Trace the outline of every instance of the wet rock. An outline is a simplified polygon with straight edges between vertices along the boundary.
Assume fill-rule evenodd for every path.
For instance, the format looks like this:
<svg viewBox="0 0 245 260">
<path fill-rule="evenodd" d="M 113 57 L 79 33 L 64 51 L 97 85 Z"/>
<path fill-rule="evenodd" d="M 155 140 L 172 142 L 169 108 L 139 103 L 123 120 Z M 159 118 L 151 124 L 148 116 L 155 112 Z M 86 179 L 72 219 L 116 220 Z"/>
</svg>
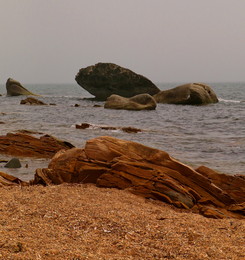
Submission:
<svg viewBox="0 0 245 260">
<path fill-rule="evenodd" d="M 222 179 L 224 183 L 228 180 L 221 176 L 214 178 L 215 172 L 211 179 L 203 174 L 180 162 L 170 156 L 166 152 L 148 147 L 137 143 L 104 136 L 87 141 L 84 149 L 75 148 L 65 151 L 60 151 L 55 155 L 46 169 L 38 169 L 32 184 L 60 184 L 64 182 L 75 183 L 95 183 L 98 187 L 103 187 L 125 189 L 135 194 L 145 197 L 160 200 L 172 204 L 177 207 L 188 209 L 198 212 L 208 217 L 219 218 L 233 217 L 244 218 L 245 195 L 242 187 L 240 192 L 242 202 L 238 205 L 236 196 L 228 189 L 223 189 L 219 182 L 213 183 L 212 179 Z"/>
<path fill-rule="evenodd" d="M 52 158 L 55 153 L 62 149 L 66 150 L 75 147 L 68 142 L 57 139 L 49 135 L 44 135 L 39 138 L 34 137 L 30 135 L 19 133 L 14 134 L 9 132 L 6 136 L 0 136 L 0 154 L 6 154 L 15 156 L 28 157 L 48 158 Z"/>
<path fill-rule="evenodd" d="M 7 95 L 10 96 L 27 95 L 32 95 L 37 96 L 37 95 L 31 92 L 22 86 L 21 83 L 11 78 L 9 78 L 6 83 Z"/>
<path fill-rule="evenodd" d="M 213 103 L 217 103 L 218 99 L 215 93 L 211 88 L 210 86 L 200 83 L 192 83 L 188 84 L 182 85 L 172 89 L 162 91 L 158 93 L 153 96 L 157 103 L 175 104 L 192 105 L 203 105 Z"/>
<path fill-rule="evenodd" d="M 139 94 L 146 93 L 153 95 L 160 91 L 150 80 L 145 77 L 135 73 L 128 69 L 124 68 L 112 63 L 97 63 L 95 65 L 80 69 L 75 79 L 77 83 L 91 94 L 98 100 L 105 100 L 113 94 L 116 94 L 125 97 L 131 97 Z"/>
<path fill-rule="evenodd" d="M 29 97 L 23 100 L 21 100 L 20 104 L 31 105 L 48 105 L 45 103 L 44 102 L 32 97 Z"/>
<path fill-rule="evenodd" d="M 21 168 L 21 164 L 19 159 L 17 158 L 13 158 L 9 161 L 8 162 L 4 167 L 7 168 Z"/>
<path fill-rule="evenodd" d="M 154 99 L 151 95 L 147 94 L 140 94 L 130 98 L 121 97 L 121 96 L 113 94 L 109 97 L 108 98 L 105 103 L 104 108 L 111 109 L 115 109 L 134 110 L 152 110 L 156 109 L 156 103 Z"/>
</svg>

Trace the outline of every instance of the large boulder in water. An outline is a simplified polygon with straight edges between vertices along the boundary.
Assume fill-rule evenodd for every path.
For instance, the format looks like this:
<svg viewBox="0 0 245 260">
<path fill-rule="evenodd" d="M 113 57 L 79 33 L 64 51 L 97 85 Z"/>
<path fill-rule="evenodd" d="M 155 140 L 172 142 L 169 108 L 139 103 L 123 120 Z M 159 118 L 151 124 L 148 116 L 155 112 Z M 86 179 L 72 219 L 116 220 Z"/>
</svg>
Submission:
<svg viewBox="0 0 245 260">
<path fill-rule="evenodd" d="M 105 103 L 104 108 L 115 109 L 135 110 L 154 110 L 156 107 L 156 102 L 152 96 L 148 94 L 140 94 L 130 98 L 121 97 L 121 96 L 113 94 L 107 99 Z"/>
<path fill-rule="evenodd" d="M 218 99 L 215 93 L 211 88 L 211 87 L 205 84 L 199 83 L 190 83 L 183 85 L 179 86 L 172 89 L 161 91 L 158 93 L 154 95 L 154 97 L 157 103 L 175 104 L 192 105 L 203 105 L 213 103 L 217 103 Z"/>
<path fill-rule="evenodd" d="M 22 86 L 21 83 L 11 78 L 9 78 L 6 83 L 7 95 L 10 96 L 28 95 L 30 95 L 39 96 L 31 92 Z"/>
<path fill-rule="evenodd" d="M 131 97 L 139 94 L 146 93 L 153 95 L 160 91 L 150 80 L 145 77 L 135 73 L 128 69 L 124 68 L 112 63 L 99 63 L 92 66 L 80 69 L 78 73 L 75 78 L 78 84 L 90 93 L 95 96 L 96 99 L 100 100 L 104 100 L 113 94 L 116 94 L 125 97 Z"/>
<path fill-rule="evenodd" d="M 138 143 L 122 140 L 113 137 L 103 136 L 87 141 L 85 149 L 73 148 L 66 151 L 59 151 L 52 159 L 48 168 L 40 169 L 36 170 L 35 178 L 31 184 L 60 184 L 65 182 L 70 183 L 94 183 L 98 186 L 103 187 L 125 189 L 135 194 L 145 197 L 160 200 L 172 204 L 177 207 L 189 209 L 195 212 L 199 212 L 207 217 L 220 218 L 231 217 L 244 218 L 245 212 L 245 179 L 241 176 L 233 176 L 229 177 L 218 173 L 214 171 L 210 172 L 209 168 L 199 168 L 198 171 L 176 160 L 167 153 L 163 151 L 148 147 Z"/>
</svg>

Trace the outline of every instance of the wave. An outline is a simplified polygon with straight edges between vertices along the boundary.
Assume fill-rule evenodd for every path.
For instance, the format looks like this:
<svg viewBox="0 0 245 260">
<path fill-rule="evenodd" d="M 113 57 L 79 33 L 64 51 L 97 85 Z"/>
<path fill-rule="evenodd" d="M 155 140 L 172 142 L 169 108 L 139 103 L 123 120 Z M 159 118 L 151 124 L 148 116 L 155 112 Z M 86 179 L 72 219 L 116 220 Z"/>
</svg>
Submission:
<svg viewBox="0 0 245 260">
<path fill-rule="evenodd" d="M 218 98 L 219 102 L 232 103 L 241 103 L 245 101 L 236 100 L 233 100 L 227 99 Z"/>
</svg>

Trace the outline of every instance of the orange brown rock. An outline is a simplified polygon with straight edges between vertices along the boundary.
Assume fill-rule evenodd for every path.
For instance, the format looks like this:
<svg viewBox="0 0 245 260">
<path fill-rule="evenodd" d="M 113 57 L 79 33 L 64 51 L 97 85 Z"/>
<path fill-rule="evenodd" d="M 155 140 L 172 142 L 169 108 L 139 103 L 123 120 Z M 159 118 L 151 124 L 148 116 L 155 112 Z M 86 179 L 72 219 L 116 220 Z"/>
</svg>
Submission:
<svg viewBox="0 0 245 260">
<path fill-rule="evenodd" d="M 4 136 L 0 136 L 0 154 L 6 154 L 16 156 L 27 157 L 48 158 L 52 158 L 59 150 L 63 149 L 67 150 L 75 146 L 67 142 L 59 140 L 49 135 L 44 135 L 39 138 L 29 135 L 21 133 L 9 133 Z"/>
<path fill-rule="evenodd" d="M 208 217 L 220 218 L 231 217 L 244 218 L 245 196 L 244 188 L 240 186 L 239 182 L 234 181 L 230 188 L 224 188 L 225 182 L 229 181 L 229 176 L 212 171 L 212 178 L 195 170 L 171 157 L 168 153 L 133 142 L 118 139 L 111 137 L 100 137 L 87 141 L 85 149 L 74 148 L 67 151 L 59 151 L 53 158 L 49 165 L 48 169 L 37 169 L 33 184 L 60 184 L 64 182 L 75 183 L 96 183 L 97 186 L 124 189 L 130 190 L 133 193 L 148 198 L 157 199 L 174 205 L 181 208 L 191 209 Z"/>
</svg>

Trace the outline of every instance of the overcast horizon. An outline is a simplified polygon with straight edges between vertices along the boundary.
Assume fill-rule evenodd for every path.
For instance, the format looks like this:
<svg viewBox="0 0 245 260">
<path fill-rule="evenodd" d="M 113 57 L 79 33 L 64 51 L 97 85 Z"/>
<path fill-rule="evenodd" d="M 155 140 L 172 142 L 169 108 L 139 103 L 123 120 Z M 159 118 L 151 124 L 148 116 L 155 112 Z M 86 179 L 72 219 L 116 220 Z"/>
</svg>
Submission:
<svg viewBox="0 0 245 260">
<path fill-rule="evenodd" d="M 145 76 L 155 83 L 166 82 L 245 82 L 244 64 L 245 60 L 245 1 L 241 0 L 232 1 L 228 0 L 208 0 L 204 1 L 190 0 L 181 1 L 177 0 L 70 0 L 0 0 L 0 31 L 1 35 L 0 60 L 0 84 L 4 84 L 10 76 L 23 84 L 46 83 L 75 83 L 75 76 L 80 69 L 101 62 L 112 62 Z"/>
</svg>

